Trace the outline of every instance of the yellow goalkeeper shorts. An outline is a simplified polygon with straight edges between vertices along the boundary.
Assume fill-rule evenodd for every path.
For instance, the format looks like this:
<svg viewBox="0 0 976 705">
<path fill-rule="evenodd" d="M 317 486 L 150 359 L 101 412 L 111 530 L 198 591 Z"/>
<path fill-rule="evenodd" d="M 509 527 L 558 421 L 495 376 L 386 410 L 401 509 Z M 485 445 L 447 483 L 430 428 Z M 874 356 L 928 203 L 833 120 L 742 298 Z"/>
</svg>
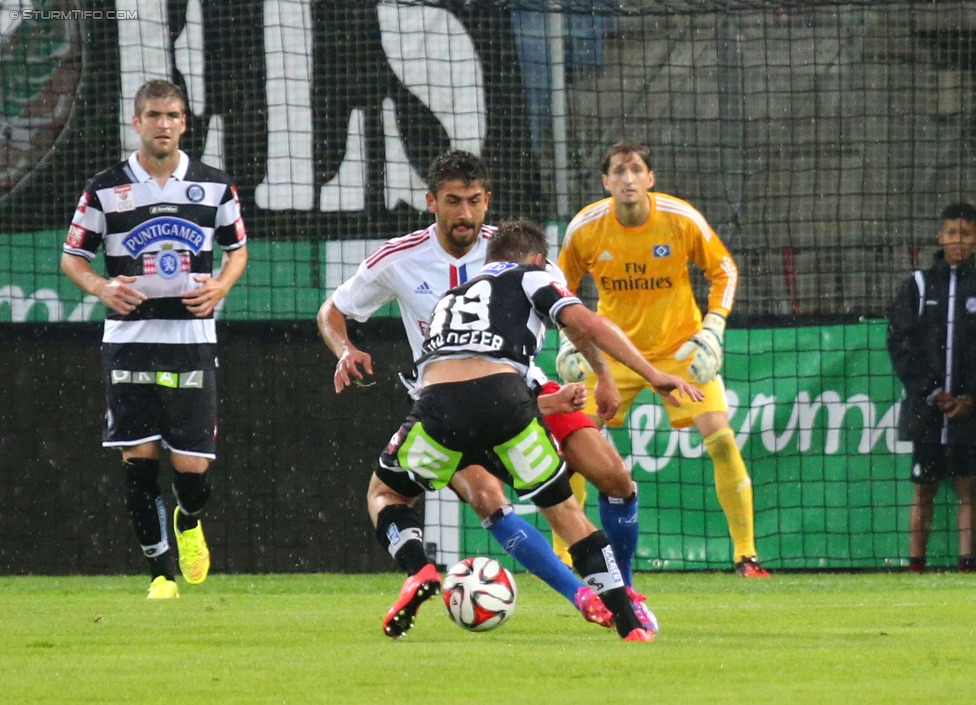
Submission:
<svg viewBox="0 0 976 705">
<path fill-rule="evenodd" d="M 728 411 L 724 384 L 720 375 L 705 385 L 696 385 L 704 392 L 704 399 L 700 402 L 693 402 L 683 397 L 678 397 L 682 404 L 676 407 L 657 397 L 657 401 L 662 405 L 668 414 L 671 426 L 675 428 L 685 428 L 691 426 L 695 418 L 704 413 L 715 411 Z M 645 389 L 653 390 L 644 378 L 617 361 L 604 356 L 623 400 L 614 417 L 606 422 L 607 426 L 616 428 L 621 426 L 639 393 Z M 670 357 L 648 360 L 661 372 L 678 375 L 695 384 L 688 372 L 688 360 L 678 361 Z M 589 375 L 586 380 L 588 394 L 584 413 L 597 416 L 597 406 L 593 392 L 596 381 L 594 375 Z"/>
</svg>

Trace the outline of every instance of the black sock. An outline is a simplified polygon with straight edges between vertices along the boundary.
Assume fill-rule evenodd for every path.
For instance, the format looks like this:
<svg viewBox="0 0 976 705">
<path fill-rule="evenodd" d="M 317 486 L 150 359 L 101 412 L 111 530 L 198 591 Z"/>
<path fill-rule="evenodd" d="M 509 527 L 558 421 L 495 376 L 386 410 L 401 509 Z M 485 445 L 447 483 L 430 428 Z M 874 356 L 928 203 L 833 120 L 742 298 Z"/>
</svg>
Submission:
<svg viewBox="0 0 976 705">
<path fill-rule="evenodd" d="M 605 605 L 614 615 L 617 631 L 620 636 L 625 637 L 633 630 L 642 627 L 634 612 L 620 572 L 608 540 L 604 532 L 599 530 L 569 547 L 574 567 L 583 578 L 583 582 L 593 588 Z"/>
<path fill-rule="evenodd" d="M 424 550 L 422 528 L 419 515 L 413 507 L 405 504 L 393 504 L 381 510 L 377 517 L 376 536 L 380 544 L 387 549 L 400 567 L 409 575 L 415 575 L 430 562 Z"/>
<path fill-rule="evenodd" d="M 128 514 L 141 547 L 149 563 L 149 568 L 152 578 L 162 575 L 171 581 L 174 575 L 167 534 L 167 511 L 158 487 L 159 460 L 140 458 L 123 460 Z"/>
<path fill-rule="evenodd" d="M 198 523 L 198 516 L 202 511 L 211 493 L 211 485 L 208 472 L 200 473 L 185 473 L 175 472 L 172 487 L 173 492 L 176 497 L 180 510 L 177 514 L 177 528 L 181 533 L 196 527 Z"/>
<path fill-rule="evenodd" d="M 633 607 L 625 587 L 618 587 L 598 594 L 606 607 L 614 614 L 616 627 L 619 635 L 625 638 L 633 629 L 644 628 L 633 612 Z"/>
<path fill-rule="evenodd" d="M 171 581 L 175 580 L 171 552 L 167 551 L 166 553 L 154 557 L 148 558 L 151 580 L 159 576 L 164 576 L 167 580 Z"/>
</svg>

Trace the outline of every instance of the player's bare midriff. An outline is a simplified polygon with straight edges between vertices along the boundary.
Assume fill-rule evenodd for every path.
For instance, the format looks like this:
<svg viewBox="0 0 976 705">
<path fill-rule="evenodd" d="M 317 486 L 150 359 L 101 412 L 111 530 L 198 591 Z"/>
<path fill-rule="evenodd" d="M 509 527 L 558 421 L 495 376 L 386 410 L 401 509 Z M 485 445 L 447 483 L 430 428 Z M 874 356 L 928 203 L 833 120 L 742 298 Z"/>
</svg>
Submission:
<svg viewBox="0 0 976 705">
<path fill-rule="evenodd" d="M 431 362 L 425 367 L 423 375 L 423 387 L 435 384 L 467 381 L 497 374 L 519 374 L 518 370 L 505 362 L 475 357 L 438 360 Z"/>
</svg>

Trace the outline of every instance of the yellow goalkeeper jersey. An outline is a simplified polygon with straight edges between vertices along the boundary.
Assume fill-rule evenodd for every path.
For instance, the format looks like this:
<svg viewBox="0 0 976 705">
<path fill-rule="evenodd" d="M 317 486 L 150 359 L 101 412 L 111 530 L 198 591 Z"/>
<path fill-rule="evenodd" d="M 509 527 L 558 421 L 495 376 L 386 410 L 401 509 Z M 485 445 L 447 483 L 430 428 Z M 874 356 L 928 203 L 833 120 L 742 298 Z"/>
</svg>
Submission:
<svg viewBox="0 0 976 705">
<path fill-rule="evenodd" d="M 701 327 L 702 317 L 691 284 L 688 263 L 692 262 L 701 269 L 710 283 L 708 309 L 727 315 L 732 307 L 739 272 L 727 249 L 702 215 L 687 202 L 664 193 L 649 193 L 650 215 L 643 225 L 631 228 L 623 227 L 614 215 L 612 198 L 601 200 L 582 209 L 568 225 L 558 261 L 572 291 L 578 291 L 583 276 L 587 271 L 593 276 L 599 296 L 598 312 L 615 322 L 648 359 L 670 356 Z"/>
</svg>

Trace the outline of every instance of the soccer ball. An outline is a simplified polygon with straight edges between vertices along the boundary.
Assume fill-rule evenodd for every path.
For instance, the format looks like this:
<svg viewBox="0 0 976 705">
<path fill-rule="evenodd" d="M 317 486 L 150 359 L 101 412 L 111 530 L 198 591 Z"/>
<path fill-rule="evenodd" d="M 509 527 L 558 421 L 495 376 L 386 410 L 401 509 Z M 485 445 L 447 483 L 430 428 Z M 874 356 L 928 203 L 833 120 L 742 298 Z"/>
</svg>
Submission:
<svg viewBox="0 0 976 705">
<path fill-rule="evenodd" d="M 442 583 L 442 595 L 449 616 L 459 626 L 470 631 L 487 631 L 496 628 L 508 620 L 514 612 L 517 599 L 517 589 L 513 575 L 496 560 L 484 556 L 463 559 L 449 569 Z"/>
<path fill-rule="evenodd" d="M 564 384 L 582 382 L 592 371 L 590 366 L 582 354 L 578 352 L 568 338 L 562 337 L 555 361 L 555 365 L 557 373 Z"/>
</svg>

